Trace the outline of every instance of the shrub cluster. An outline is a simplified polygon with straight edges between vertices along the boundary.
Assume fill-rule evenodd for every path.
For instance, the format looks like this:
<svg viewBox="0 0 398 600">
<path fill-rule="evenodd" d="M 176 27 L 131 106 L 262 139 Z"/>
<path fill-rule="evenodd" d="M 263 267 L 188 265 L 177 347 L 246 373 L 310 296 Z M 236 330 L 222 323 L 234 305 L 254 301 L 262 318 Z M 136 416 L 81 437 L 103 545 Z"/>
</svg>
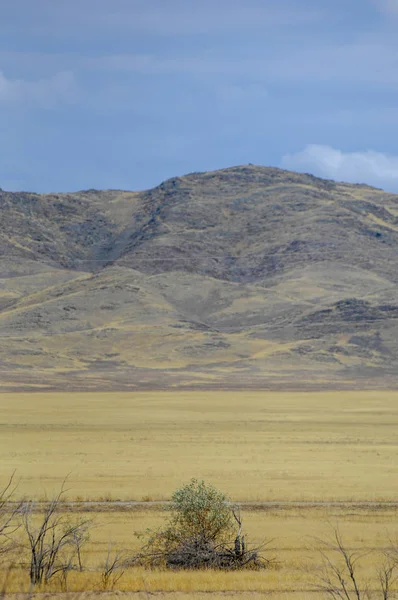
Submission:
<svg viewBox="0 0 398 600">
<path fill-rule="evenodd" d="M 135 557 L 135 563 L 153 567 L 159 566 L 177 569 L 199 569 L 208 568 L 219 569 L 264 568 L 272 562 L 261 556 L 258 548 L 247 548 L 242 530 L 242 524 L 239 510 L 232 505 L 228 497 L 213 486 L 193 478 L 188 484 L 176 490 L 167 509 L 170 513 L 169 519 L 164 527 L 157 531 L 148 531 L 148 540 L 141 553 Z"/>
</svg>

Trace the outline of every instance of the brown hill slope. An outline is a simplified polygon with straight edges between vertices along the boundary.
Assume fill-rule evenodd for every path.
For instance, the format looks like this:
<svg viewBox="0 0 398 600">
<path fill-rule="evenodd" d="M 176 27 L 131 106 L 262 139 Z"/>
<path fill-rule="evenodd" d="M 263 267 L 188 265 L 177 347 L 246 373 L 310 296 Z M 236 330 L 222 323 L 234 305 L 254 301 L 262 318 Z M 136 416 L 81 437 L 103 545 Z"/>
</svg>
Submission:
<svg viewBox="0 0 398 600">
<path fill-rule="evenodd" d="M 98 191 L 48 195 L 0 192 L 0 384 L 3 389 L 46 387 L 93 389 L 180 386 L 296 387 L 311 386 L 397 386 L 398 376 L 398 196 L 365 186 L 342 184 L 272 168 L 248 166 L 174 178 L 147 192 Z"/>
</svg>

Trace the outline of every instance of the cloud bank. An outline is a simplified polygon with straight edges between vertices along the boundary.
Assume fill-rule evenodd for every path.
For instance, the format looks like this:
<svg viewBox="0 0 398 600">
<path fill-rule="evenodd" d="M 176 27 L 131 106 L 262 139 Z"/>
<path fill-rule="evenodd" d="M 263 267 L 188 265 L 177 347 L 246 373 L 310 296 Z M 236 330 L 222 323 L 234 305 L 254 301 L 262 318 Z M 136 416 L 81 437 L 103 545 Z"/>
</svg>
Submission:
<svg viewBox="0 0 398 600">
<path fill-rule="evenodd" d="M 398 156 L 388 155 L 370 150 L 363 152 L 345 152 L 326 145 L 316 145 L 312 144 L 305 147 L 302 151 L 292 154 L 286 154 L 282 160 L 282 167 L 302 172 L 309 172 L 317 176 L 353 183 L 364 183 L 392 191 L 398 192 Z"/>
<path fill-rule="evenodd" d="M 7 78 L 4 73 L 0 70 L 0 104 L 9 104 L 13 105 L 20 104 L 29 104 L 43 108 L 51 108 L 61 102 L 69 101 L 73 98 L 75 91 L 75 82 L 73 74 L 69 71 L 57 73 L 53 77 L 36 80 L 28 80 Z"/>
</svg>

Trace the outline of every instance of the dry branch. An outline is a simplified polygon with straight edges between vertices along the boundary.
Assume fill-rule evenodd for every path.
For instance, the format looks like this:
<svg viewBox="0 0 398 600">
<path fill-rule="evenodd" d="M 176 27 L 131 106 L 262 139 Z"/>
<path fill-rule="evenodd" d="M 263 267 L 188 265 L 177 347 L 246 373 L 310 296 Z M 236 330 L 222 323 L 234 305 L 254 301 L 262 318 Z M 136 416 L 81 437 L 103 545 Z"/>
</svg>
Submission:
<svg viewBox="0 0 398 600">
<path fill-rule="evenodd" d="M 113 589 L 116 584 L 122 577 L 128 564 L 125 556 L 120 552 L 112 550 L 112 546 L 109 545 L 105 562 L 101 574 L 101 586 L 103 590 Z"/>
<path fill-rule="evenodd" d="M 332 541 L 317 540 L 320 546 L 318 549 L 321 559 L 321 564 L 316 573 L 318 583 L 316 589 L 334 600 L 391 600 L 398 597 L 392 588 L 397 579 L 397 572 L 398 562 L 386 554 L 376 572 L 379 588 L 371 591 L 368 583 L 361 578 L 359 572 L 359 562 L 374 550 L 368 550 L 361 552 L 348 549 L 343 540 L 339 527 L 334 527 Z"/>
<path fill-rule="evenodd" d="M 47 583 L 54 575 L 60 575 L 65 583 L 68 572 L 72 570 L 82 570 L 81 551 L 82 546 L 88 539 L 88 531 L 91 521 L 83 518 L 72 523 L 67 516 L 58 514 L 58 508 L 65 491 L 65 480 L 59 493 L 48 504 L 38 525 L 34 525 L 36 520 L 33 515 L 36 504 L 32 501 L 24 503 L 21 508 L 22 524 L 27 537 L 30 556 L 29 574 L 32 584 L 37 584 L 43 582 Z"/>
<path fill-rule="evenodd" d="M 3 557 L 15 548 L 15 543 L 12 537 L 19 527 L 16 517 L 17 517 L 21 507 L 21 504 L 16 504 L 12 502 L 13 496 L 18 485 L 14 483 L 15 473 L 13 473 L 5 485 L 3 489 L 0 490 L 0 558 Z"/>
</svg>

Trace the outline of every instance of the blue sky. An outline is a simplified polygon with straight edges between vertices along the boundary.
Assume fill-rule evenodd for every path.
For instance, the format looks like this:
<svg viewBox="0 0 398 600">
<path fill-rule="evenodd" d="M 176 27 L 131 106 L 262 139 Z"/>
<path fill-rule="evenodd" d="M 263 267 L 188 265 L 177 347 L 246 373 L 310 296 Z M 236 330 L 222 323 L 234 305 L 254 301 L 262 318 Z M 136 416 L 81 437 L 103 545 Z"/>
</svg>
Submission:
<svg viewBox="0 0 398 600">
<path fill-rule="evenodd" d="M 278 166 L 340 180 L 364 182 L 398 192 L 398 0 L 0 0 L 0 188 L 44 192 L 93 188 L 146 189 L 171 176 L 247 163 Z"/>
</svg>

